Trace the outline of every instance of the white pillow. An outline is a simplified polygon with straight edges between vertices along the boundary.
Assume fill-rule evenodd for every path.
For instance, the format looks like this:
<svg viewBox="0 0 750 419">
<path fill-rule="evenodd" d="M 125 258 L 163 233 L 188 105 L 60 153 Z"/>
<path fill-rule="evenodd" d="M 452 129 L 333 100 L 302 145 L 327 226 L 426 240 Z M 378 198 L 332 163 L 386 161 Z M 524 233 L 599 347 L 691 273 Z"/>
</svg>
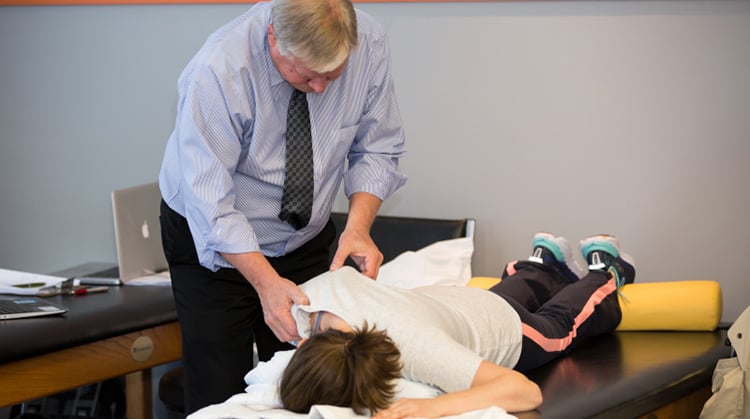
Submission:
<svg viewBox="0 0 750 419">
<path fill-rule="evenodd" d="M 471 278 L 471 259 L 474 248 L 472 238 L 460 238 L 436 242 L 416 251 L 408 251 L 401 254 L 389 262 L 381 266 L 377 280 L 382 283 L 403 288 L 413 288 L 430 285 L 466 285 Z"/>
</svg>

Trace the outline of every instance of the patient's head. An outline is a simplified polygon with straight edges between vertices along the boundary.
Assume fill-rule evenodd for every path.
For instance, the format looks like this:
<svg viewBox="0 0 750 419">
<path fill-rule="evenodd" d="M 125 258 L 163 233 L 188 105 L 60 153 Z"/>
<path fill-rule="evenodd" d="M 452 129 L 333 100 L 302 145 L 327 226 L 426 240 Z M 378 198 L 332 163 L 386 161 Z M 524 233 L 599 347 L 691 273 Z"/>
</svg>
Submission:
<svg viewBox="0 0 750 419">
<path fill-rule="evenodd" d="M 371 328 L 365 323 L 362 328 L 349 332 L 329 329 L 314 335 L 299 346 L 285 370 L 280 383 L 279 392 L 284 408 L 299 413 L 307 413 L 314 404 L 323 404 L 350 407 L 359 414 L 364 414 L 367 408 L 371 413 L 385 408 L 390 404 L 395 392 L 396 379 L 400 377 L 401 366 L 399 350 L 385 332 Z"/>
</svg>

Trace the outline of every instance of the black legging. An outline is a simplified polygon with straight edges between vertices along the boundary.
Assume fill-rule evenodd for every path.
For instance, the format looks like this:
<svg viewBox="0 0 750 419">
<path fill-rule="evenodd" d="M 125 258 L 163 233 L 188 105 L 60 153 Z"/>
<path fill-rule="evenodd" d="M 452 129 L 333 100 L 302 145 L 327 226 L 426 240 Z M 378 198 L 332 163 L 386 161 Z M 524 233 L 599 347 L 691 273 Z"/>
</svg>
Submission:
<svg viewBox="0 0 750 419">
<path fill-rule="evenodd" d="M 523 261 L 511 265 L 510 272 L 504 272 L 502 282 L 489 289 L 505 299 L 518 313 L 522 322 L 523 340 L 521 357 L 514 369 L 525 371 L 535 368 L 569 352 L 579 339 L 611 332 L 619 325 L 622 315 L 618 300 L 616 284 L 608 272 L 593 271 L 583 278 L 572 283 L 552 267 L 536 263 Z"/>
</svg>

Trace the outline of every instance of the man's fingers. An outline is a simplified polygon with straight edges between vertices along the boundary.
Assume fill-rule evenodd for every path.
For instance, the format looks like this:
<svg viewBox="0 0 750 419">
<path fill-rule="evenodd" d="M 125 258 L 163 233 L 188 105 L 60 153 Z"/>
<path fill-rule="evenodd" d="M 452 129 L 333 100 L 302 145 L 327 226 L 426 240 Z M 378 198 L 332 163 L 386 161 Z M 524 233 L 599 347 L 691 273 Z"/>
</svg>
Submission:
<svg viewBox="0 0 750 419">
<path fill-rule="evenodd" d="M 352 258 L 356 263 L 361 273 L 366 276 L 372 279 L 376 279 L 383 259 L 382 254 L 377 253 L 367 256 L 353 256 Z"/>
<path fill-rule="evenodd" d="M 296 341 L 300 339 L 297 331 L 296 324 L 293 319 L 290 312 L 287 312 L 286 315 L 278 316 L 269 316 L 265 318 L 269 327 L 280 341 L 285 342 Z"/>
<path fill-rule="evenodd" d="M 297 285 L 283 278 L 271 292 L 261 297 L 261 303 L 263 307 L 264 320 L 279 340 L 287 342 L 290 341 L 295 341 L 300 339 L 295 322 L 291 314 L 291 308 L 293 304 L 308 305 L 310 301 Z"/>
<path fill-rule="evenodd" d="M 377 265 L 372 262 L 369 258 L 362 256 L 352 257 L 359 269 L 362 274 L 372 279 L 375 279 L 377 275 Z"/>
<path fill-rule="evenodd" d="M 344 250 L 342 247 L 338 247 L 336 252 L 332 260 L 331 264 L 329 268 L 330 271 L 334 271 L 345 265 L 346 259 L 349 255 L 348 256 L 348 251 Z"/>
<path fill-rule="evenodd" d="M 310 303 L 308 298 L 303 292 L 292 297 L 292 300 L 294 304 L 299 305 L 309 305 Z"/>
</svg>

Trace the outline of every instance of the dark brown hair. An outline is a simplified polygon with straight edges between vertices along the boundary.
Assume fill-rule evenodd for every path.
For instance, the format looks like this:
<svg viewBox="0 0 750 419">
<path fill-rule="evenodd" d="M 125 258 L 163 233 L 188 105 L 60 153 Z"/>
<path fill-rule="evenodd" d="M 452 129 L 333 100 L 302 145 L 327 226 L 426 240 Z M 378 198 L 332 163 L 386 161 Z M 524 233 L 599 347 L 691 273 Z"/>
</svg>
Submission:
<svg viewBox="0 0 750 419">
<path fill-rule="evenodd" d="M 279 388 L 280 397 L 284 408 L 299 413 L 308 413 L 312 405 L 323 404 L 352 408 L 357 414 L 365 414 L 366 408 L 372 413 L 385 408 L 389 405 L 395 393 L 396 380 L 401 374 L 400 352 L 394 343 L 385 332 L 370 328 L 365 321 L 363 328 L 348 332 L 329 329 L 314 335 L 298 348 L 284 371 Z"/>
</svg>

